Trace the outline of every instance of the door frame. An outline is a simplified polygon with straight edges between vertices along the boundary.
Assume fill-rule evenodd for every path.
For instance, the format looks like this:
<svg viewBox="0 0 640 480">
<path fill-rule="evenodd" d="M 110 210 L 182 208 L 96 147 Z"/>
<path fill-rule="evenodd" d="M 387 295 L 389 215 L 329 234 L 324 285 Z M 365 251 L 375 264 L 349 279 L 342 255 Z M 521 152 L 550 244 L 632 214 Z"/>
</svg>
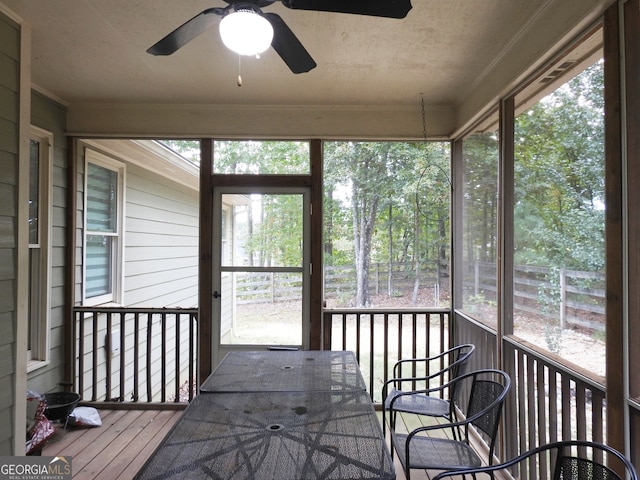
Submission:
<svg viewBox="0 0 640 480">
<path fill-rule="evenodd" d="M 250 187 L 226 186 L 213 186 L 213 225 L 219 227 L 213 229 L 214 233 L 212 240 L 212 278 L 211 283 L 213 292 L 210 298 L 212 319 L 212 344 L 213 364 L 217 365 L 228 352 L 239 350 L 258 350 L 271 347 L 276 348 L 285 345 L 249 344 L 221 344 L 222 309 L 222 300 L 225 294 L 216 296 L 216 292 L 222 292 L 223 272 L 253 270 L 249 267 L 224 266 L 222 256 L 222 238 L 225 233 L 221 231 L 222 217 L 224 206 L 222 200 L 224 195 L 245 195 L 260 194 L 283 195 L 302 195 L 302 228 L 303 244 L 301 265 L 292 268 L 296 270 L 301 268 L 302 280 L 302 325 L 300 343 L 286 346 L 305 349 L 309 349 L 310 328 L 310 277 L 311 263 L 310 254 L 311 250 L 310 241 L 310 210 L 311 196 L 309 187 L 273 186 Z M 290 267 L 270 267 L 265 270 L 276 272 L 291 271 Z M 261 271 L 263 266 L 256 269 Z"/>
<path fill-rule="evenodd" d="M 199 285 L 198 357 L 198 384 L 203 383 L 213 370 L 214 366 L 212 347 L 213 343 L 212 306 L 211 298 L 213 293 L 212 282 L 212 241 L 214 230 L 213 215 L 213 187 L 232 186 L 302 186 L 310 187 L 310 232 L 311 258 L 310 273 L 309 318 L 310 328 L 308 345 L 310 350 L 320 350 L 322 346 L 323 286 L 323 272 L 322 263 L 324 243 L 323 238 L 323 163 L 322 156 L 323 144 L 321 139 L 310 139 L 310 175 L 254 175 L 234 176 L 213 174 L 214 138 L 201 138 L 200 191 Z"/>
</svg>

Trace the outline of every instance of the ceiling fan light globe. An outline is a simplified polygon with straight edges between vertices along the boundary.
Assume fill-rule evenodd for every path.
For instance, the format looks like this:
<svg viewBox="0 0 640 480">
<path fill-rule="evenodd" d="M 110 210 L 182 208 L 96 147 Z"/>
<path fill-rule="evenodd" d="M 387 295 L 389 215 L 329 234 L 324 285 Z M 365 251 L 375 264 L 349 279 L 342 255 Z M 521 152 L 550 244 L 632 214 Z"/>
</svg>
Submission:
<svg viewBox="0 0 640 480">
<path fill-rule="evenodd" d="M 273 37 L 274 32 L 271 24 L 267 19 L 255 12 L 250 10 L 239 10 L 223 17 L 219 27 L 221 39 L 226 47 L 240 55 L 255 56 L 265 51 L 270 47 Z"/>
</svg>

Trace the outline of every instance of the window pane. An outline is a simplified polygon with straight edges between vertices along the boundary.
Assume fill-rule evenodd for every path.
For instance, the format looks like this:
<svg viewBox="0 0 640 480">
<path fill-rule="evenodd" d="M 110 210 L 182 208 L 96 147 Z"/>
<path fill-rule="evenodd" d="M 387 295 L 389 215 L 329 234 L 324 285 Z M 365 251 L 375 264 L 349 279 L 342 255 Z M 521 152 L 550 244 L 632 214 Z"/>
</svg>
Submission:
<svg viewBox="0 0 640 480">
<path fill-rule="evenodd" d="M 117 172 L 94 164 L 88 163 L 87 191 L 87 230 L 94 232 L 116 232 L 117 226 L 117 214 L 118 176 Z"/>
<path fill-rule="evenodd" d="M 221 262 L 223 266 L 290 267 L 301 267 L 303 255 L 303 196 L 299 194 L 258 194 L 246 195 L 225 194 L 221 197 L 223 204 L 230 205 L 232 220 L 228 222 L 225 215 L 222 215 L 221 226 L 223 237 L 231 237 L 230 229 L 233 224 L 233 245 L 230 252 L 227 242 L 222 242 Z"/>
<path fill-rule="evenodd" d="M 605 298 L 604 293 L 605 256 L 604 243 L 604 113 L 603 61 L 598 61 L 587 68 L 574 73 L 541 93 L 536 103 L 523 109 L 517 117 L 515 126 L 514 283 L 514 334 L 579 364 L 584 368 L 599 375 L 604 375 Z M 528 102 L 523 94 L 519 105 Z"/>
<path fill-rule="evenodd" d="M 213 169 L 216 174 L 280 174 L 284 175 L 303 174 L 310 174 L 309 142 L 268 141 L 214 141 L 214 162 Z"/>
<path fill-rule="evenodd" d="M 463 267 L 464 271 L 462 309 L 474 318 L 495 326 L 497 317 L 497 201 L 499 142 L 497 130 L 469 135 L 463 142 L 463 218 L 462 222 L 463 236 Z"/>
<path fill-rule="evenodd" d="M 40 172 L 40 143 L 35 140 L 30 140 L 30 161 L 29 184 L 29 243 L 33 245 L 39 244 L 39 212 L 40 200 L 39 196 Z"/>
<path fill-rule="evenodd" d="M 113 238 L 108 236 L 96 235 L 87 235 L 86 248 L 86 297 L 89 298 L 104 295 L 112 294 L 112 284 L 111 280 L 113 271 Z"/>
<path fill-rule="evenodd" d="M 281 273 L 267 272 L 234 272 L 223 275 L 221 299 L 232 299 L 235 306 L 231 311 L 223 312 L 221 324 L 221 344 L 272 345 L 300 345 L 302 341 L 302 274 L 294 272 Z M 223 301 L 223 308 L 231 303 Z"/>
<path fill-rule="evenodd" d="M 221 197 L 223 207 L 221 220 L 222 238 L 228 238 L 229 242 L 221 241 L 221 304 L 220 339 L 222 344 L 291 345 L 297 346 L 302 344 L 303 286 L 304 195 L 284 193 L 230 194 L 224 193 Z M 288 271 L 275 272 L 273 268 L 283 268 Z"/>
<path fill-rule="evenodd" d="M 41 302 L 43 293 L 41 287 L 42 274 L 41 269 L 41 248 L 29 248 L 29 293 L 28 316 L 29 320 L 28 325 L 28 351 L 34 351 L 38 356 L 43 353 L 38 351 L 41 329 L 39 328 L 40 322 L 43 318 L 41 310 Z"/>
</svg>

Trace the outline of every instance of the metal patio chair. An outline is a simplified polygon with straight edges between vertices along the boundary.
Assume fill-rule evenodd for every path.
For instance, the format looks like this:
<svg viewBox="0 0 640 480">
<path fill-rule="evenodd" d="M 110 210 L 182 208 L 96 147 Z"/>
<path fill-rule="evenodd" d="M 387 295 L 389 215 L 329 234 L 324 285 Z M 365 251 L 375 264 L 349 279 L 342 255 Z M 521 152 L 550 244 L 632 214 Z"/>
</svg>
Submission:
<svg viewBox="0 0 640 480">
<path fill-rule="evenodd" d="M 401 412 L 436 417 L 442 417 L 450 421 L 455 419 L 455 405 L 459 402 L 457 383 L 453 383 L 448 392 L 440 391 L 440 396 L 430 395 L 430 388 L 416 389 L 415 385 L 429 385 L 430 380 L 441 378 L 440 385 L 454 379 L 465 373 L 468 362 L 476 347 L 471 344 L 463 344 L 452 348 L 432 357 L 405 359 L 396 362 L 393 369 L 393 378 L 387 381 L 383 387 L 383 433 L 386 433 L 386 413 L 389 412 L 390 429 L 394 428 L 397 413 Z M 410 367 L 413 372 L 419 364 L 424 364 L 426 376 L 401 376 L 402 366 Z M 432 365 L 436 365 L 436 371 L 432 372 Z M 402 388 L 403 384 L 410 387 Z"/>
<path fill-rule="evenodd" d="M 480 467 L 483 461 L 469 443 L 474 428 L 488 443 L 488 456 L 486 463 L 491 464 L 493 457 L 499 423 L 505 399 L 510 387 L 510 378 L 504 371 L 493 369 L 483 369 L 464 374 L 439 388 L 449 388 L 455 383 L 466 396 L 466 405 L 462 405 L 460 420 L 420 427 L 408 433 L 397 432 L 394 427 L 391 431 L 392 446 L 396 451 L 405 473 L 406 479 L 410 480 L 411 469 L 455 470 Z M 429 393 L 435 393 L 435 388 Z M 455 431 L 460 432 L 456 436 Z M 448 434 L 454 438 L 449 438 Z"/>
<path fill-rule="evenodd" d="M 496 472 L 507 472 L 515 478 L 533 480 L 638 480 L 637 472 L 629 460 L 622 454 L 609 446 L 596 442 L 573 440 L 556 442 L 534 448 L 506 462 L 490 466 L 451 472 L 442 472 L 432 480 L 460 479 L 481 474 L 487 474 L 491 476 Z M 621 476 L 613 470 L 613 462 L 619 462 L 619 465 L 624 467 L 625 475 Z"/>
</svg>

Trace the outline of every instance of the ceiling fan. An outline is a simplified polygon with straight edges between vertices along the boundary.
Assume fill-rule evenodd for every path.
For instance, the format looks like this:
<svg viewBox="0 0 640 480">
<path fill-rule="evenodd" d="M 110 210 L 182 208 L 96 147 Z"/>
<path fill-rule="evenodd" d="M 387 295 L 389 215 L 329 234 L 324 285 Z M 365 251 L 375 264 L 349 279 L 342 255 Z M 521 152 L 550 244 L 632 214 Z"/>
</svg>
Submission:
<svg viewBox="0 0 640 480">
<path fill-rule="evenodd" d="M 149 48 L 147 52 L 154 55 L 170 55 L 218 22 L 220 16 L 220 28 L 223 41 L 228 47 L 242 55 L 256 55 L 272 46 L 294 74 L 307 72 L 316 67 L 316 63 L 292 31 L 280 16 L 274 13 L 263 13 L 261 9 L 279 1 L 287 8 L 292 9 L 354 14 L 403 19 L 412 7 L 409 0 L 224 0 L 228 5 L 224 7 L 215 7 L 207 9 L 189 20 Z M 260 45 L 246 49 L 245 42 L 262 30 L 264 35 L 259 41 Z M 228 39 L 229 35 L 235 38 Z"/>
</svg>

